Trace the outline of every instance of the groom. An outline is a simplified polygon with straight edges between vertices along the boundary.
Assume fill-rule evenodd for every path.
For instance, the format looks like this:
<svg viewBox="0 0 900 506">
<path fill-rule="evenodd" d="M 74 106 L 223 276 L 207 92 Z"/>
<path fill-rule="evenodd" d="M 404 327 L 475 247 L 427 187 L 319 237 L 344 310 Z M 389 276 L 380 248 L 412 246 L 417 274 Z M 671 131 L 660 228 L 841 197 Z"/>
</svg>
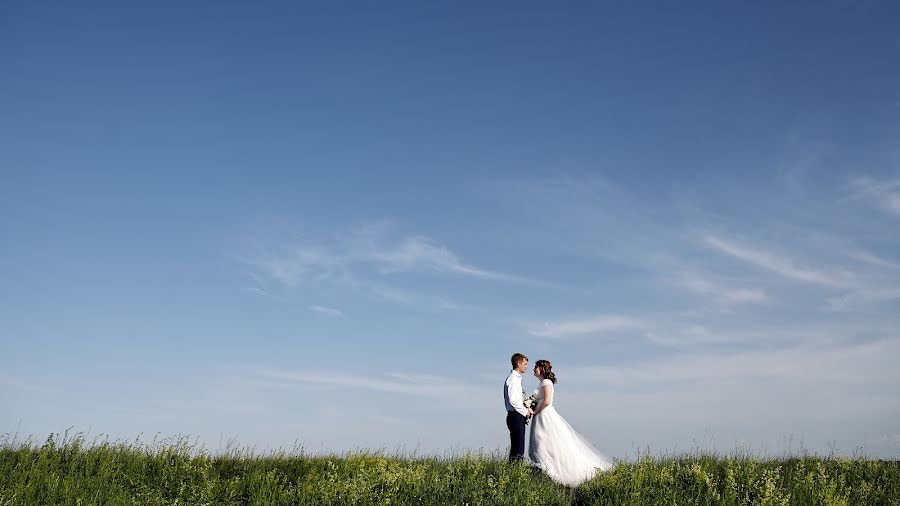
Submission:
<svg viewBox="0 0 900 506">
<path fill-rule="evenodd" d="M 507 377 L 504 386 L 504 399 L 507 412 L 506 423 L 510 433 L 510 448 L 509 463 L 520 461 L 524 458 L 526 420 L 533 412 L 530 408 L 526 408 L 523 403 L 522 373 L 527 370 L 528 359 L 524 354 L 516 353 L 511 358 L 512 370 Z"/>
</svg>

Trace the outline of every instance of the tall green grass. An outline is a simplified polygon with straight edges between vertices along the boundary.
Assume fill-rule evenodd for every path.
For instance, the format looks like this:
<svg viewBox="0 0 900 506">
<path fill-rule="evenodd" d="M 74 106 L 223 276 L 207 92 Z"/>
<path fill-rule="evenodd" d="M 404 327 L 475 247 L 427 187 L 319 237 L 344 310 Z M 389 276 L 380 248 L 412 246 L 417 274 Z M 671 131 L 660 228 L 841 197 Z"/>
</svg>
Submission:
<svg viewBox="0 0 900 506">
<path fill-rule="evenodd" d="M 551 505 L 575 504 L 594 505 L 900 505 L 900 463 L 857 458 L 846 459 L 809 456 L 772 459 L 703 455 L 663 458 L 644 457 L 618 466 L 576 489 L 564 488 L 526 465 L 510 465 L 497 453 L 472 453 L 454 457 L 391 456 L 378 452 L 357 452 L 333 456 L 305 455 L 301 448 L 258 454 L 248 449 L 230 449 L 214 455 L 186 438 L 170 438 L 149 443 L 112 441 L 97 438 L 88 443 L 83 435 L 50 435 L 43 443 L 6 437 L 0 440 L 0 505 L 298 505 L 392 504 Z"/>
<path fill-rule="evenodd" d="M 577 490 L 575 503 L 598 505 L 645 505 L 668 504 L 715 505 L 900 505 L 900 463 L 859 458 L 823 458 L 810 455 L 777 459 L 761 460 L 747 456 L 727 457 L 708 455 L 697 455 L 677 458 L 644 458 L 635 463 L 620 465 L 609 472 L 600 474 Z"/>
</svg>

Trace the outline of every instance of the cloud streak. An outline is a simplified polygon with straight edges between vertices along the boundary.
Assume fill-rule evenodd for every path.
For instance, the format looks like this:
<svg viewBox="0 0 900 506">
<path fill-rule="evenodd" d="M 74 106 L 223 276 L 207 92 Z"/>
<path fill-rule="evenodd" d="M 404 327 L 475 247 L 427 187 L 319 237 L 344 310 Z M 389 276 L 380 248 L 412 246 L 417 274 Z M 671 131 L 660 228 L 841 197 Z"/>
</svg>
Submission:
<svg viewBox="0 0 900 506">
<path fill-rule="evenodd" d="M 375 273 L 382 277 L 403 273 L 436 273 L 451 276 L 517 284 L 547 285 L 538 281 L 512 274 L 482 268 L 463 261 L 460 256 L 427 236 L 419 235 L 409 236 L 392 245 L 385 246 L 367 230 L 362 234 L 357 234 L 349 241 L 329 247 L 305 244 L 294 245 L 281 254 L 260 254 L 239 256 L 238 260 L 252 267 L 259 274 L 290 288 L 328 281 L 353 283 L 358 276 L 366 273 L 366 267 L 374 268 Z"/>
<path fill-rule="evenodd" d="M 895 216 L 900 216 L 900 179 L 880 181 L 867 177 L 862 177 L 856 179 L 851 182 L 851 187 L 854 191 L 852 198 L 867 200 L 877 207 L 886 212 Z"/>
<path fill-rule="evenodd" d="M 325 372 L 301 372 L 267 369 L 257 369 L 250 372 L 253 377 L 275 382 L 276 385 L 293 386 L 314 385 L 328 387 L 358 389 L 428 398 L 439 400 L 455 397 L 464 398 L 465 394 L 477 389 L 474 385 L 461 385 L 458 379 L 422 374 L 390 373 L 383 376 L 367 376 L 347 374 L 336 374 Z M 483 394 L 479 388 L 478 393 Z"/>
<path fill-rule="evenodd" d="M 900 270 L 900 263 L 890 261 L 865 251 L 857 250 L 850 253 L 850 257 L 860 261 L 881 267 L 894 270 Z"/>
<path fill-rule="evenodd" d="M 770 253 L 739 245 L 708 234 L 704 239 L 705 243 L 719 251 L 750 264 L 769 270 L 787 278 L 814 284 L 842 288 L 851 288 L 855 286 L 847 274 L 834 275 L 815 270 L 798 267 L 793 260 L 776 256 Z"/>
<path fill-rule="evenodd" d="M 728 303 L 735 303 L 758 302 L 765 300 L 766 296 L 764 291 L 756 289 L 733 289 L 720 286 L 706 279 L 694 274 L 685 274 L 681 280 L 682 284 L 693 291 L 700 294 L 709 296 L 721 302 Z"/>
<path fill-rule="evenodd" d="M 482 279 L 518 283 L 534 283 L 534 281 L 518 276 L 479 268 L 465 263 L 453 252 L 426 236 L 412 236 L 404 239 L 395 248 L 379 249 L 374 249 L 365 254 L 358 256 L 361 260 L 375 263 L 381 272 L 387 274 L 399 272 L 424 271 L 431 271 L 455 274 Z"/>
<path fill-rule="evenodd" d="M 827 301 L 831 309 L 838 311 L 860 310 L 867 311 L 873 311 L 877 309 L 877 305 L 892 302 L 896 300 L 900 300 L 900 288 L 885 288 L 883 289 L 869 289 L 854 291 L 841 296 L 829 298 Z"/>
<path fill-rule="evenodd" d="M 346 270 L 345 262 L 341 256 L 337 255 L 325 248 L 306 245 L 292 247 L 283 254 L 266 254 L 251 256 L 242 256 L 237 259 L 253 268 L 259 273 L 278 282 L 290 288 L 336 278 Z"/>
<path fill-rule="evenodd" d="M 327 316 L 340 318 L 345 320 L 345 316 L 343 312 L 335 308 L 327 307 L 319 305 L 310 305 L 307 309 L 314 312 L 322 314 Z"/>
<path fill-rule="evenodd" d="M 580 335 L 593 335 L 619 332 L 645 328 L 646 324 L 638 319 L 620 315 L 600 315 L 584 319 L 575 319 L 556 321 L 549 321 L 539 324 L 526 324 L 526 333 L 537 337 L 562 338 Z"/>
<path fill-rule="evenodd" d="M 900 380 L 900 371 L 893 366 L 893 357 L 900 352 L 900 339 L 893 337 L 870 343 L 822 349 L 819 345 L 788 348 L 773 350 L 749 351 L 724 354 L 691 354 L 663 360 L 639 362 L 628 366 L 580 366 L 567 371 L 568 377 L 573 383 L 588 385 L 601 385 L 620 388 L 659 388 L 668 389 L 669 385 L 680 382 L 692 382 L 698 384 L 710 384 L 726 381 L 753 381 L 757 386 L 769 381 L 786 384 L 802 384 L 824 389 L 826 384 L 833 389 L 848 393 L 867 386 L 875 388 L 895 384 Z M 754 383 L 745 383 L 748 387 Z"/>
</svg>

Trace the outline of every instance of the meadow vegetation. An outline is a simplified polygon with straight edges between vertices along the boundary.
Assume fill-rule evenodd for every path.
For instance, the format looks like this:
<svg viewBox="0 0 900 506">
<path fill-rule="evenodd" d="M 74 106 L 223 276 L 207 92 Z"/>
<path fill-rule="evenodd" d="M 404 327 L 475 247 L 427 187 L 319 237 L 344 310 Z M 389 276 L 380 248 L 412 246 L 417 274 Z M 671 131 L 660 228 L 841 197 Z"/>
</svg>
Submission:
<svg viewBox="0 0 900 506">
<path fill-rule="evenodd" d="M 5 436 L 0 440 L 0 506 L 35 505 L 401 505 L 643 505 L 900 505 L 900 462 L 800 455 L 772 459 L 695 453 L 676 457 L 642 457 L 623 463 L 574 490 L 561 486 L 526 465 L 509 465 L 499 453 L 478 452 L 449 457 L 421 456 L 393 456 L 380 452 L 355 452 L 342 455 L 306 455 L 301 448 L 259 454 L 250 449 L 229 448 L 215 454 L 183 437 L 155 440 L 151 443 L 111 441 L 97 437 L 88 443 L 82 434 L 51 435 L 42 442 Z"/>
</svg>

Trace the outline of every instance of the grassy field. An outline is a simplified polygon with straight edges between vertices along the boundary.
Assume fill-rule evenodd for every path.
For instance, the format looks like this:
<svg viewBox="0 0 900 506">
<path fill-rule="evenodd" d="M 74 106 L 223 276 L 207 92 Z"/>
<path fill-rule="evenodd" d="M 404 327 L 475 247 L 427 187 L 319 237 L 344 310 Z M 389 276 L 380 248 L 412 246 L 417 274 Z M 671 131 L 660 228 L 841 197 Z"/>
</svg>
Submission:
<svg viewBox="0 0 900 506">
<path fill-rule="evenodd" d="M 88 443 L 81 434 L 72 437 L 52 435 L 43 442 L 18 442 L 8 436 L 0 440 L 0 505 L 283 505 L 294 504 L 329 505 L 361 504 L 550 505 L 900 505 L 900 463 L 863 459 L 843 459 L 806 456 L 767 460 L 698 454 L 669 458 L 645 458 L 622 464 L 576 489 L 558 486 L 547 477 L 525 465 L 509 465 L 496 454 L 476 453 L 450 458 L 422 457 L 394 457 L 378 453 L 354 453 L 337 456 L 304 455 L 301 450 L 255 454 L 249 450 L 231 450 L 215 455 L 183 438 L 144 443 L 126 443 L 95 439 Z"/>
</svg>

